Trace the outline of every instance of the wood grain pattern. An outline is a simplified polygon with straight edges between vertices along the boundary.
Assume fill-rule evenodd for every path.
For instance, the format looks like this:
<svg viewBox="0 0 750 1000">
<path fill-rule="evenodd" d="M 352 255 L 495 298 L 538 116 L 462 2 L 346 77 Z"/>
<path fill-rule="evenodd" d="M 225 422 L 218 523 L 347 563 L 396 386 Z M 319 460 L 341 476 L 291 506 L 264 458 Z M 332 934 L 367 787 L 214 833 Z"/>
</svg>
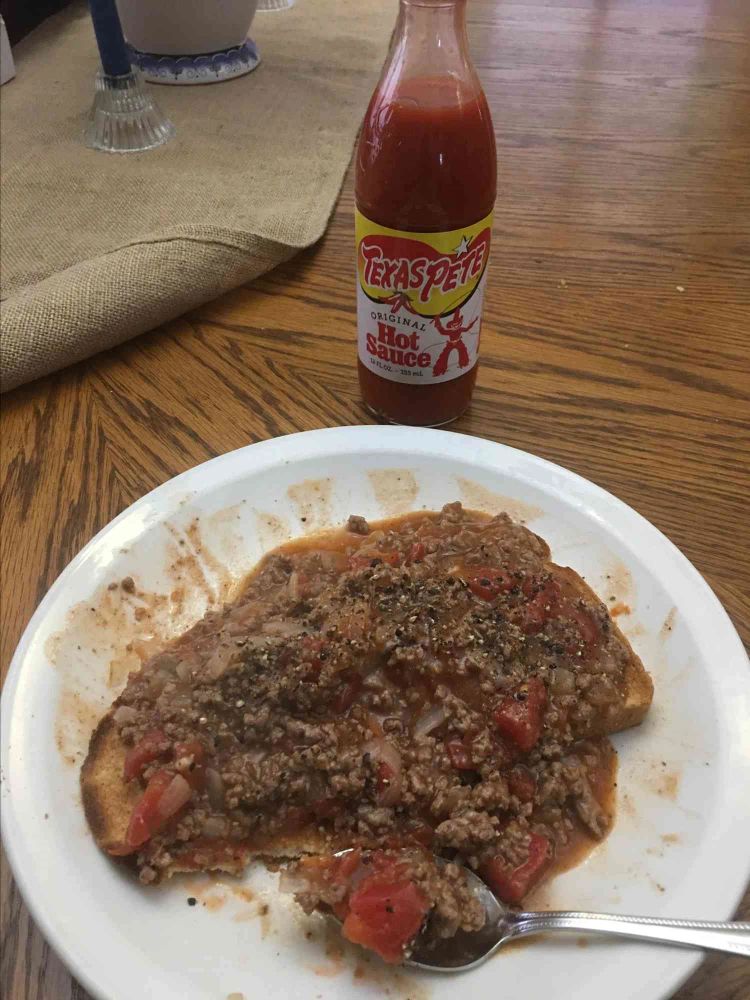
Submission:
<svg viewBox="0 0 750 1000">
<path fill-rule="evenodd" d="M 750 483 L 748 344 L 750 321 L 750 5 L 729 0 L 471 0 L 471 41 L 494 115 L 498 139 L 500 187 L 483 341 L 483 358 L 474 405 L 454 429 L 502 441 L 564 464 L 622 497 L 668 534 L 710 581 L 746 641 L 750 640 L 750 546 L 745 531 Z M 23 629 L 45 591 L 79 548 L 119 511 L 165 479 L 217 454 L 270 436 L 313 427 L 369 422 L 358 398 L 354 365 L 353 198 L 349 175 L 325 240 L 263 279 L 123 347 L 16 391 L 4 399 L 1 445 L 4 528 L 0 542 L 3 582 L 1 663 L 4 672 Z M 2 886 L 2 990 L 12 1000 L 87 1000 L 39 936 L 5 867 Z M 679 1000 L 743 1000 L 750 992 L 750 963 L 712 956 L 677 994 Z M 750 894 L 739 912 L 750 920 Z"/>
</svg>

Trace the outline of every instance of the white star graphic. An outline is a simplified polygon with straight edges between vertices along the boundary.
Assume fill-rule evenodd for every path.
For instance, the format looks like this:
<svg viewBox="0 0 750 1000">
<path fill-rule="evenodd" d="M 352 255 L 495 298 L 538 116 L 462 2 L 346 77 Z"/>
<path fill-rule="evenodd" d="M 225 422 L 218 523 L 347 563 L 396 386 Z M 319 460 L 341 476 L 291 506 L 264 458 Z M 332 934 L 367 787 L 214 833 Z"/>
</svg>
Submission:
<svg viewBox="0 0 750 1000">
<path fill-rule="evenodd" d="M 461 256 L 467 252 L 469 246 L 469 242 L 464 235 L 461 240 L 460 244 L 455 248 L 454 252 L 457 257 Z"/>
</svg>

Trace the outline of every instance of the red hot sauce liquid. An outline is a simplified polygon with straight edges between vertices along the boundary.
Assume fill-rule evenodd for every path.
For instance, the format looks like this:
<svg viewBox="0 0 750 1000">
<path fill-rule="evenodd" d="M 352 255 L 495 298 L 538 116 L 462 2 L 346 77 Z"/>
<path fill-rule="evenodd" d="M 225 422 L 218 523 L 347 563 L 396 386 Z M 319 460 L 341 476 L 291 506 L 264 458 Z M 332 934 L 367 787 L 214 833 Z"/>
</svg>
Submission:
<svg viewBox="0 0 750 1000">
<path fill-rule="evenodd" d="M 487 218 L 493 210 L 496 194 L 496 157 L 493 127 L 483 91 L 473 71 L 463 79 L 448 75 L 390 79 L 386 76 L 372 98 L 359 142 L 356 165 L 356 201 L 358 212 L 373 223 L 389 229 L 419 233 L 439 233 L 469 227 Z M 461 415 L 469 404 L 477 374 L 476 363 L 450 380 L 417 385 L 380 376 L 359 358 L 360 387 L 366 405 L 378 417 L 398 423 L 433 426 L 447 423 Z M 461 308 L 454 313 L 454 330 L 461 323 Z M 438 325 L 441 335 L 449 333 Z"/>
</svg>

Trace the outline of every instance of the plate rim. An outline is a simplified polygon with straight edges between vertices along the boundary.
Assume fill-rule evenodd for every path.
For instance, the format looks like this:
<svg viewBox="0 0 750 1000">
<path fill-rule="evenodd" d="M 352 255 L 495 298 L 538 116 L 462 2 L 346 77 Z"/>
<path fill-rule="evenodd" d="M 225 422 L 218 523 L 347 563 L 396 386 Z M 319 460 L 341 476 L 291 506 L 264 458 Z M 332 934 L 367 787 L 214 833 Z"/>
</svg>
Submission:
<svg viewBox="0 0 750 1000">
<path fill-rule="evenodd" d="M 427 454 L 436 452 L 429 443 L 447 442 L 448 448 L 436 450 L 451 457 L 451 448 L 470 441 L 491 460 L 493 451 L 501 461 L 492 462 L 492 467 L 512 475 L 510 460 L 516 458 L 527 464 L 524 474 L 532 469 L 557 475 L 626 516 L 635 519 L 639 527 L 651 533 L 693 585 L 710 601 L 712 614 L 721 622 L 722 640 L 735 646 L 740 659 L 750 660 L 741 639 L 725 608 L 701 573 L 669 537 L 632 506 L 581 474 L 527 451 L 474 435 L 436 429 L 373 425 L 346 425 L 291 433 L 261 440 L 205 460 L 164 481 L 129 505 L 105 525 L 68 562 L 47 591 L 26 626 L 12 656 L 0 697 L 0 782 L 4 807 L 0 811 L 0 833 L 13 878 L 34 922 L 67 969 L 98 1000 L 111 1000 L 89 974 L 83 959 L 62 944 L 37 895 L 17 854 L 22 828 L 12 809 L 12 800 L 6 777 L 10 749 L 8 736 L 22 665 L 35 635 L 65 585 L 66 579 L 88 560 L 107 535 L 142 508 L 184 491 L 187 485 L 212 471 L 233 468 L 250 454 L 258 458 L 251 464 L 262 467 L 266 452 L 270 460 L 266 465 L 289 464 L 303 459 L 306 443 L 327 442 L 326 455 L 344 452 L 360 437 L 360 454 L 396 451 Z M 652 1000 L 668 1000 L 695 971 L 705 954 L 697 950 L 688 960 L 687 970 L 670 979 L 670 986 L 652 995 Z M 747 856 L 743 879 L 737 882 L 728 919 L 735 912 L 750 880 L 750 856 Z M 299 446 L 304 450 L 285 459 L 280 455 Z M 476 457 L 474 452 L 462 456 L 471 460 Z M 567 499 L 578 499 L 574 494 Z"/>
</svg>

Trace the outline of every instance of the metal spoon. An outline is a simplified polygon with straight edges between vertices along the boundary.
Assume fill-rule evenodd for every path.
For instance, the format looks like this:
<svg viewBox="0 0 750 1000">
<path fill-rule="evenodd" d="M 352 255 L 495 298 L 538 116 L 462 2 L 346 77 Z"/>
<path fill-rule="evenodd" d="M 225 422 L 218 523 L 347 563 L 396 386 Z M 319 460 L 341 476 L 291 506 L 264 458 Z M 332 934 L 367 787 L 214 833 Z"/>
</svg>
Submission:
<svg viewBox="0 0 750 1000">
<path fill-rule="evenodd" d="M 406 964 L 429 971 L 449 973 L 462 972 L 479 966 L 507 942 L 526 935 L 556 931 L 572 931 L 614 936 L 736 954 L 750 958 L 750 922 L 703 921 L 614 915 L 573 911 L 555 911 L 531 913 L 513 911 L 500 902 L 485 883 L 469 869 L 465 869 L 467 881 L 484 907 L 486 918 L 485 926 L 478 932 L 459 932 L 451 939 L 431 938 L 429 922 L 416 940 Z"/>
<path fill-rule="evenodd" d="M 586 912 L 566 911 L 529 913 L 512 911 L 499 902 L 487 885 L 469 869 L 465 869 L 468 882 L 484 906 L 487 922 L 482 930 L 474 933 L 459 932 L 454 938 L 443 940 L 430 939 L 429 924 L 417 939 L 407 964 L 436 972 L 460 972 L 479 966 L 502 946 L 511 940 L 530 934 L 555 931 L 572 931 L 615 936 L 737 954 L 750 958 L 750 922 L 716 922 L 613 915 Z"/>
</svg>

